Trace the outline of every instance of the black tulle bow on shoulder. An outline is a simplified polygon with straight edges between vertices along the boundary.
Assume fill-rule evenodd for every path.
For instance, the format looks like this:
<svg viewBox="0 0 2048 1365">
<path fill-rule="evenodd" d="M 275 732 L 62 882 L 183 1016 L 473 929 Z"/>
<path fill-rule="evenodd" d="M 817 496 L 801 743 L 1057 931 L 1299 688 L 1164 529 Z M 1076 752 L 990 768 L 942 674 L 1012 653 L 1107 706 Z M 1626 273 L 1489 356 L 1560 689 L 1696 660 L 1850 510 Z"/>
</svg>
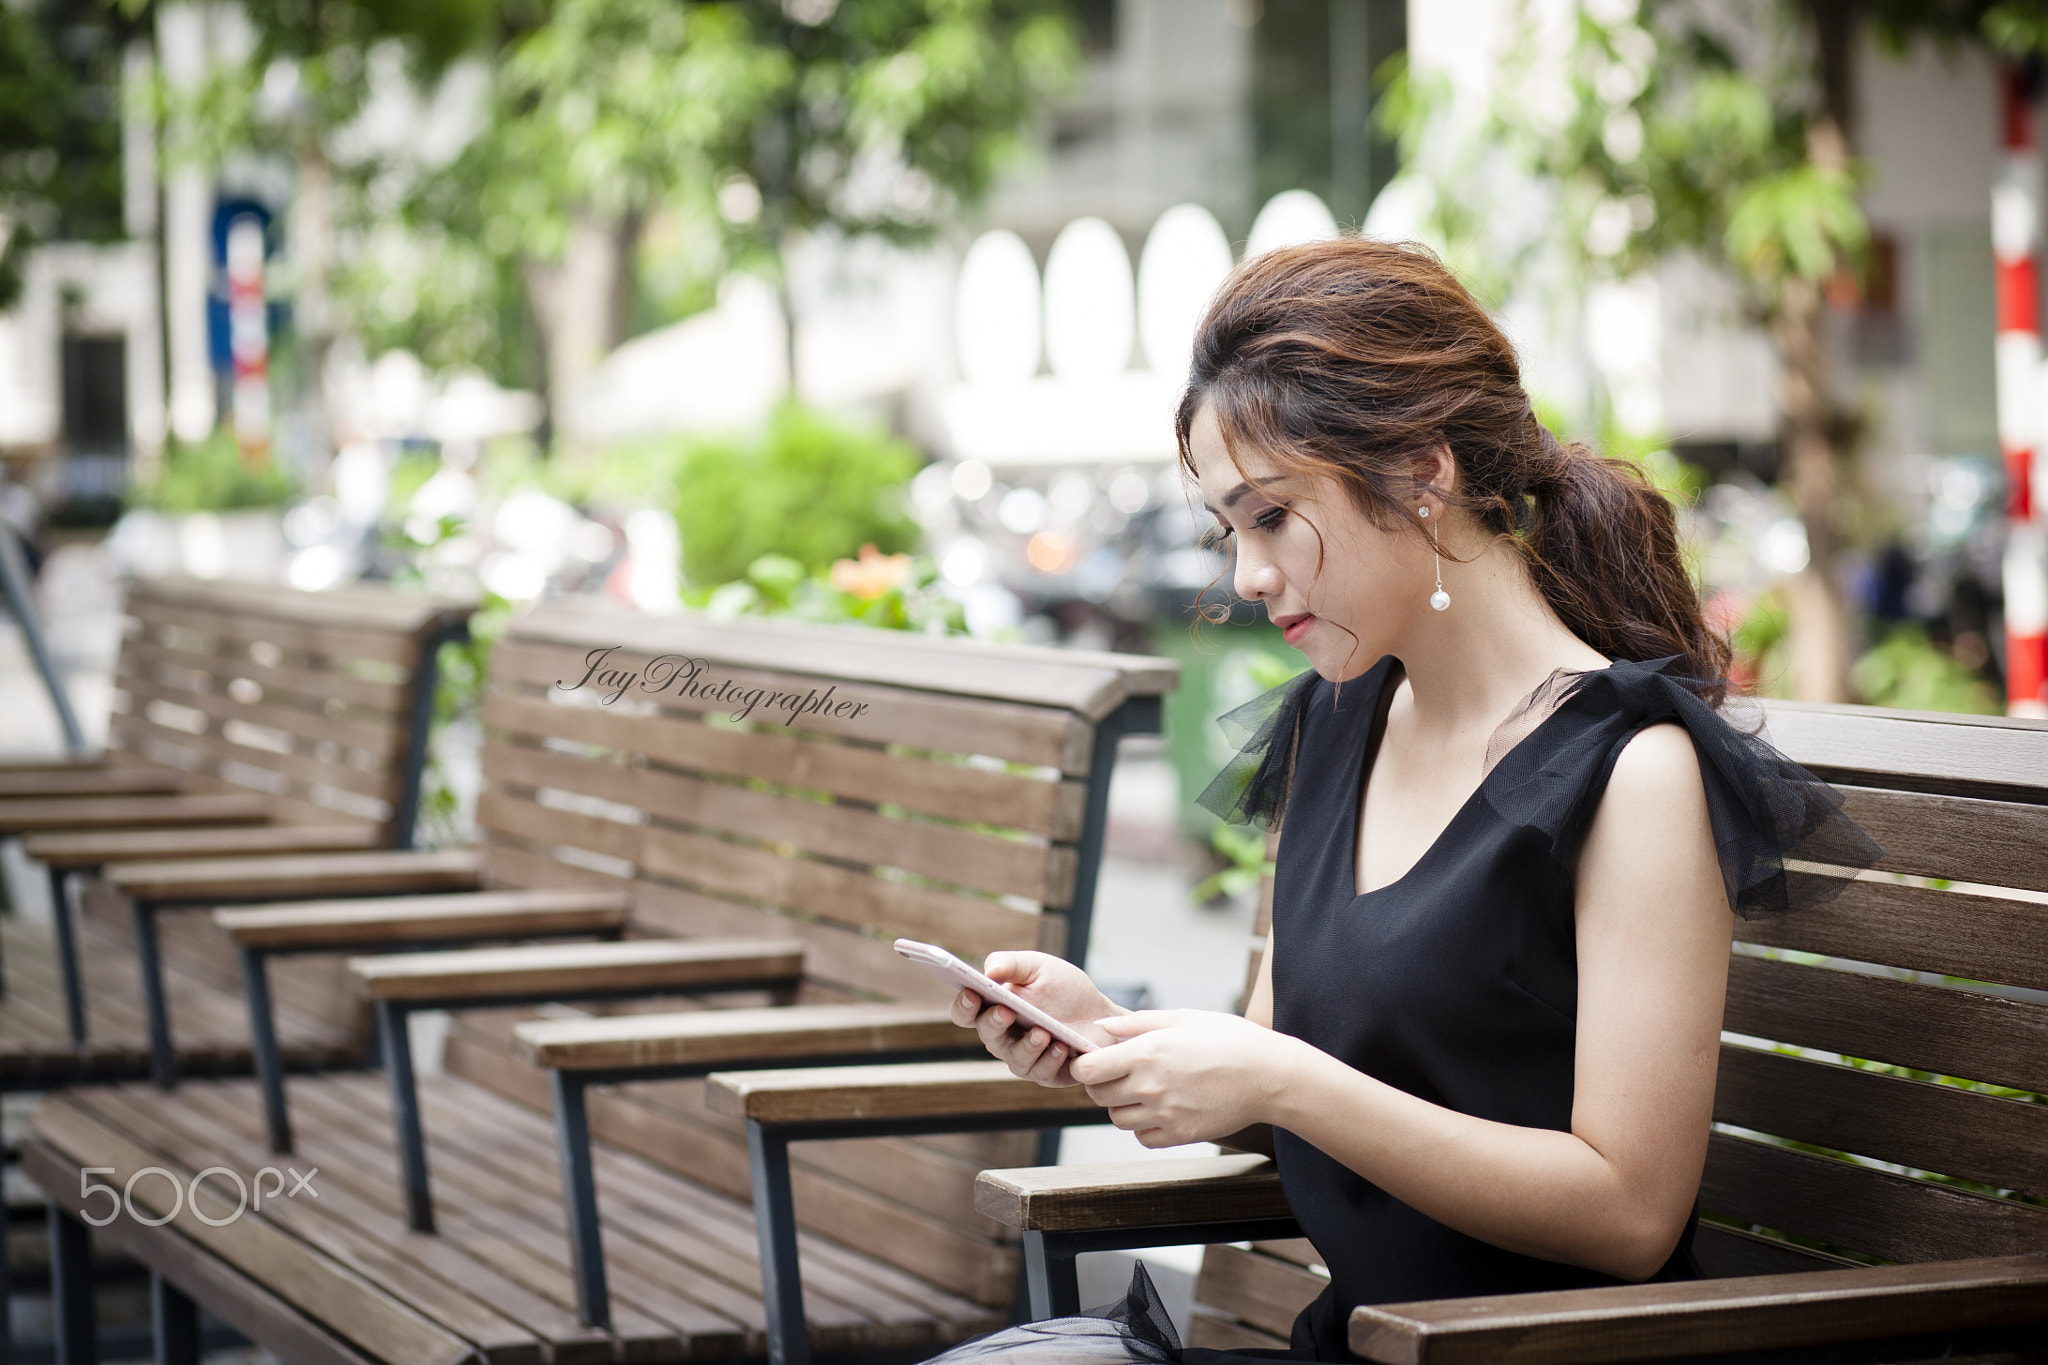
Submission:
<svg viewBox="0 0 2048 1365">
<path fill-rule="evenodd" d="M 1820 905 L 1840 894 L 1851 874 L 1876 864 L 1884 852 L 1844 811 L 1840 793 L 1773 746 L 1759 731 L 1739 728 L 1729 717 L 1754 705 L 1731 700 L 1718 710 L 1701 698 L 1709 682 L 1688 678 L 1678 656 L 1645 662 L 1619 661 L 1603 669 L 1557 672 L 1501 725 L 1480 790 L 1500 818 L 1548 835 L 1555 856 L 1569 867 L 1621 747 L 1643 726 L 1670 720 L 1686 727 L 1698 756 L 1724 886 L 1731 908 L 1744 917 Z M 1294 735 L 1318 675 L 1311 670 L 1218 718 L 1240 750 L 1197 799 L 1225 821 L 1271 826 L 1283 813 L 1292 777 Z"/>
<path fill-rule="evenodd" d="M 1196 803 L 1227 822 L 1269 828 L 1281 818 L 1291 781 L 1295 728 L 1319 675 L 1310 668 L 1294 678 L 1219 716 L 1216 723 L 1238 750 L 1199 795 Z"/>
</svg>

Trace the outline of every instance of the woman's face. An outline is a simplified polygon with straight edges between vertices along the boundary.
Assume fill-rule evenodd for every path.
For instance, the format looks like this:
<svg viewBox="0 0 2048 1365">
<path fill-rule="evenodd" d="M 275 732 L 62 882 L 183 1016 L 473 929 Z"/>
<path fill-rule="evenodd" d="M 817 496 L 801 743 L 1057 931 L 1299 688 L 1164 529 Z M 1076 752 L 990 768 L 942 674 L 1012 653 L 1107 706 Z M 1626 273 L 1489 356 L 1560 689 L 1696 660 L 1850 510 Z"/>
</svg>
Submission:
<svg viewBox="0 0 2048 1365">
<path fill-rule="evenodd" d="M 1384 530 L 1371 523 L 1330 475 L 1287 474 L 1262 451 L 1241 445 L 1233 465 L 1211 406 L 1204 402 L 1191 426 L 1189 446 L 1205 516 L 1215 518 L 1206 530 L 1209 543 L 1235 548 L 1235 590 L 1241 598 L 1264 601 L 1268 616 L 1325 680 L 1344 681 L 1362 674 L 1384 654 L 1393 653 L 1427 604 L 1433 585 L 1429 544 L 1405 529 Z"/>
</svg>

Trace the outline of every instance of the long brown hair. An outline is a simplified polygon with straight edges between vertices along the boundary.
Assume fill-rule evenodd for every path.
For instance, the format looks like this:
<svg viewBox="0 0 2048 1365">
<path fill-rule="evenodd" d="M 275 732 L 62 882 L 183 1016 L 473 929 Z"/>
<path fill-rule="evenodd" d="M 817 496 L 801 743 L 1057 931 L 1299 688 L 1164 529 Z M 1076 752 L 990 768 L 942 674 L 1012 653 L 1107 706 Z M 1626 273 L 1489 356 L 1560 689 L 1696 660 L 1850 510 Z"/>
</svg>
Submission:
<svg viewBox="0 0 2048 1365">
<path fill-rule="evenodd" d="M 1223 284 L 1199 327 L 1176 425 L 1181 464 L 1197 477 L 1189 443 L 1195 415 L 1209 402 L 1230 451 L 1247 442 L 1286 470 L 1334 475 L 1370 521 L 1427 534 L 1404 504 L 1413 497 L 1415 461 L 1440 442 L 1450 447 L 1459 491 L 1445 501 L 1467 509 L 1483 528 L 1515 543 L 1545 599 L 1577 637 L 1613 660 L 1645 661 L 1677 654 L 1710 705 L 1724 697 L 1731 648 L 1709 624 L 1681 556 L 1673 508 L 1636 464 L 1561 442 L 1540 422 L 1524 389 L 1515 349 L 1483 309 L 1433 253 L 1418 245 L 1351 237 L 1269 251 L 1240 265 Z"/>
</svg>

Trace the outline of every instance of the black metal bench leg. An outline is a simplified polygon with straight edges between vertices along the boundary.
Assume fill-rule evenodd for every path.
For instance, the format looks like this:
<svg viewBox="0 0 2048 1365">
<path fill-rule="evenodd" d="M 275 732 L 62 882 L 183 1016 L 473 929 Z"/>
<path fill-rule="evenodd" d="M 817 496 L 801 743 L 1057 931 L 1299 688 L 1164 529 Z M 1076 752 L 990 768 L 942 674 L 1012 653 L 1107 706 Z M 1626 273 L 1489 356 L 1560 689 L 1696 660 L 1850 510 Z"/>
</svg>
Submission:
<svg viewBox="0 0 2048 1365">
<path fill-rule="evenodd" d="M 378 1033 L 391 1096 L 393 1120 L 400 1157 L 409 1225 L 414 1231 L 433 1232 L 434 1223 L 421 1116 L 408 1032 L 409 1012 L 401 1001 L 379 1000 L 376 1004 Z"/>
<path fill-rule="evenodd" d="M 549 1071 L 556 1121 L 562 1183 L 568 1221 L 580 1319 L 586 1326 L 610 1330 L 608 1290 L 605 1275 L 584 1084 L 580 1078 L 560 1070 Z"/>
<path fill-rule="evenodd" d="M 165 1279 L 160 1273 L 151 1271 L 151 1295 L 154 1347 L 154 1365 L 201 1365 L 201 1348 L 198 1307 L 195 1301 Z"/>
<path fill-rule="evenodd" d="M 88 1226 L 69 1217 L 53 1205 L 48 1210 L 52 1296 L 55 1319 L 56 1357 L 58 1365 L 98 1365 Z"/>
<path fill-rule="evenodd" d="M 241 952 L 249 1011 L 254 1059 L 262 1090 L 270 1148 L 274 1153 L 289 1154 L 292 1150 L 292 1136 L 286 1099 L 283 1066 L 276 1035 L 274 1012 L 267 981 L 267 955 L 258 949 L 244 948 Z"/>
<path fill-rule="evenodd" d="M 88 1037 L 86 1007 L 74 923 L 69 894 L 72 878 L 67 871 L 51 866 L 48 875 L 52 904 L 54 933 L 64 991 L 70 1035 L 75 1044 L 84 1044 Z"/>
<path fill-rule="evenodd" d="M 1032 1321 L 1078 1314 L 1080 1310 L 1077 1271 L 1074 1252 L 1055 1237 L 1051 1242 L 1043 1232 L 1026 1231 L 1021 1235 Z"/>
<path fill-rule="evenodd" d="M 150 1034 L 152 1077 L 161 1086 L 168 1088 L 176 1082 L 176 1067 L 161 959 L 158 944 L 154 906 L 138 900 L 132 906 L 134 928 Z"/>
<path fill-rule="evenodd" d="M 747 1129 L 754 1211 L 759 1242 L 767 1324 L 769 1365 L 810 1365 L 811 1355 L 804 1306 L 790 1176 L 788 1140 L 763 1128 L 758 1121 L 748 1120 Z"/>
</svg>

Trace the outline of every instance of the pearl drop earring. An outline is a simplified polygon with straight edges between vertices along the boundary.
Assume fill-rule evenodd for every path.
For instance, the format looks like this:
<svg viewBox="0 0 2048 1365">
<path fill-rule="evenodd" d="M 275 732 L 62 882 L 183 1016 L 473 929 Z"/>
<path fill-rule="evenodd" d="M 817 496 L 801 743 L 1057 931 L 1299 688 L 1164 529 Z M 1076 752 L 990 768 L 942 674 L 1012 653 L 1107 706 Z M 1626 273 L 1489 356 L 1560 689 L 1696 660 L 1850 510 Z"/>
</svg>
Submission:
<svg viewBox="0 0 2048 1365">
<path fill-rule="evenodd" d="M 1441 575 L 1440 543 L 1437 537 L 1436 527 L 1433 522 L 1431 527 L 1433 551 L 1436 561 L 1435 574 L 1436 588 L 1429 599 L 1430 606 L 1436 611 L 1446 611 L 1451 601 L 1443 586 Z M 1424 504 L 1418 508 L 1418 516 L 1424 519 L 1429 519 L 1429 508 Z"/>
</svg>

